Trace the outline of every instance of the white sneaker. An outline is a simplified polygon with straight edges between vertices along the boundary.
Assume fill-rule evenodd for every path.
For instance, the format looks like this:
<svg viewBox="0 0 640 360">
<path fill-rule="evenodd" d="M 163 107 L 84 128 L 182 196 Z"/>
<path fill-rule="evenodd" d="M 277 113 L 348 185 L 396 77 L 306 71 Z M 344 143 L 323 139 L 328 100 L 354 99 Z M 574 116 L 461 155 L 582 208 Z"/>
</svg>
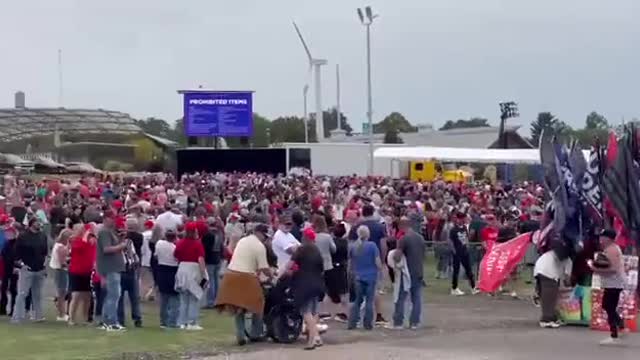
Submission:
<svg viewBox="0 0 640 360">
<path fill-rule="evenodd" d="M 114 325 L 108 326 L 106 329 L 107 332 L 121 332 L 126 331 L 126 329 L 125 327 L 118 324 L 116 324 Z"/>
<path fill-rule="evenodd" d="M 191 331 L 202 331 L 203 329 L 204 328 L 199 325 L 196 324 L 192 325 L 187 325 L 186 330 Z"/>
<path fill-rule="evenodd" d="M 539 326 L 542 328 L 550 328 L 555 329 L 561 327 L 559 326 L 561 325 L 556 322 L 541 322 L 543 321 L 539 322 Z"/>
<path fill-rule="evenodd" d="M 613 338 L 609 337 L 599 342 L 601 343 L 598 343 L 602 346 L 619 346 L 623 344 L 619 338 Z"/>
<path fill-rule="evenodd" d="M 388 330 L 392 330 L 397 331 L 397 330 L 401 330 L 405 329 L 401 326 L 397 326 L 390 324 L 388 324 L 383 327 Z"/>
<path fill-rule="evenodd" d="M 61 317 L 60 316 L 56 317 L 56 321 L 59 322 L 65 322 L 69 321 L 69 319 L 68 315 L 65 315 Z"/>
<path fill-rule="evenodd" d="M 457 287 L 456 289 L 452 289 L 451 291 L 451 295 L 454 296 L 461 296 L 465 295 L 465 293 L 459 289 Z"/>
<path fill-rule="evenodd" d="M 319 333 L 323 333 L 327 331 L 329 327 L 327 324 L 324 324 L 320 323 L 318 324 L 317 325 L 317 329 Z"/>
<path fill-rule="evenodd" d="M 511 297 L 514 298 L 518 298 L 518 295 L 516 291 L 512 291 L 510 294 Z"/>
<path fill-rule="evenodd" d="M 475 289 L 472 289 L 471 293 L 472 295 L 476 295 L 482 292 L 477 288 L 473 288 Z"/>
<path fill-rule="evenodd" d="M 180 324 L 179 329 L 183 330 L 187 330 L 189 326 L 187 325 L 181 325 Z"/>
</svg>

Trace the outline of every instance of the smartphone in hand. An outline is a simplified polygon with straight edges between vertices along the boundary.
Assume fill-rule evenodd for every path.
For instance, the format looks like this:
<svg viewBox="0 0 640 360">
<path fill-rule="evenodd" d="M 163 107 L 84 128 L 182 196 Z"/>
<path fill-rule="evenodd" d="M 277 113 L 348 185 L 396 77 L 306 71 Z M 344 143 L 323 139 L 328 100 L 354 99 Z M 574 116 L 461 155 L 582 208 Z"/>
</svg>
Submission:
<svg viewBox="0 0 640 360">
<path fill-rule="evenodd" d="M 208 286 L 209 282 L 207 279 L 202 279 L 199 285 L 200 285 L 200 287 L 204 289 Z"/>
</svg>

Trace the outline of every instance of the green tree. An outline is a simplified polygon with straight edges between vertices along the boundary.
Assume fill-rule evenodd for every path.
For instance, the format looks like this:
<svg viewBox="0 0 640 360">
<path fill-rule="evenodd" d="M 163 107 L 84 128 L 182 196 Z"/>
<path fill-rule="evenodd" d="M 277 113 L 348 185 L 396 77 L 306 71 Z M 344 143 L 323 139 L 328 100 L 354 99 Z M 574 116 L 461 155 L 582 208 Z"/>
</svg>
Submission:
<svg viewBox="0 0 640 360">
<path fill-rule="evenodd" d="M 389 131 L 400 132 L 417 132 L 417 128 L 412 125 L 401 113 L 397 112 L 393 112 L 385 117 L 381 122 L 373 124 L 373 129 L 374 133 L 388 133 Z"/>
<path fill-rule="evenodd" d="M 325 137 L 329 137 L 331 130 L 337 129 L 337 110 L 335 107 L 324 111 L 323 117 L 324 129 Z M 349 134 L 353 132 L 353 130 L 348 121 L 347 117 L 341 111 L 341 115 L 342 129 L 344 130 Z M 309 118 L 311 118 L 315 129 L 315 113 Z"/>
<path fill-rule="evenodd" d="M 456 121 L 449 120 L 438 130 L 447 130 L 461 128 L 489 127 L 490 126 L 487 119 L 478 117 L 474 117 L 468 120 L 460 119 Z"/>
<path fill-rule="evenodd" d="M 610 127 L 607 119 L 603 116 L 594 111 L 587 115 L 585 128 L 593 130 L 608 130 Z"/>
<path fill-rule="evenodd" d="M 337 108 L 331 108 L 323 112 L 323 116 L 324 132 L 325 138 L 329 138 L 331 130 L 337 129 Z M 348 121 L 348 118 L 341 112 L 342 129 L 346 131 L 349 134 L 353 132 L 353 130 Z M 309 126 L 314 132 L 314 140 L 315 138 L 315 120 L 316 116 L 315 112 L 309 114 Z M 311 140 L 311 134 L 310 137 Z"/>
<path fill-rule="evenodd" d="M 150 117 L 144 120 L 136 120 L 136 124 L 146 133 L 157 136 L 172 140 L 171 138 L 173 135 L 173 130 L 169 124 L 164 120 L 152 117 Z"/>
<path fill-rule="evenodd" d="M 550 131 L 554 133 L 559 136 L 564 136 L 568 135 L 572 133 L 572 129 L 565 123 L 556 118 L 554 115 L 549 112 L 540 112 L 537 117 L 536 120 L 531 123 L 530 132 L 531 130 L 531 141 L 536 147 L 539 143 L 540 137 L 543 131 Z"/>
<path fill-rule="evenodd" d="M 294 116 L 288 116 L 286 117 L 278 117 L 271 122 L 270 131 L 271 143 L 296 142 L 304 142 L 305 138 L 305 125 L 302 118 Z M 310 122 L 309 127 L 309 142 L 315 141 L 315 128 Z"/>
<path fill-rule="evenodd" d="M 603 116 L 595 112 L 592 112 L 587 115 L 585 122 L 585 128 L 573 131 L 571 135 L 579 141 L 583 148 L 587 148 L 593 145 L 596 138 L 603 140 L 607 137 L 610 127 L 607 119 Z"/>
<path fill-rule="evenodd" d="M 184 118 L 180 118 L 175 121 L 171 137 L 169 137 L 169 139 L 175 141 L 179 144 L 183 146 L 187 146 L 187 137 L 185 133 L 184 122 Z"/>
<path fill-rule="evenodd" d="M 385 144 L 399 144 L 404 143 L 402 139 L 399 135 L 399 131 L 391 128 L 386 131 L 384 136 L 384 140 L 383 140 Z"/>
</svg>

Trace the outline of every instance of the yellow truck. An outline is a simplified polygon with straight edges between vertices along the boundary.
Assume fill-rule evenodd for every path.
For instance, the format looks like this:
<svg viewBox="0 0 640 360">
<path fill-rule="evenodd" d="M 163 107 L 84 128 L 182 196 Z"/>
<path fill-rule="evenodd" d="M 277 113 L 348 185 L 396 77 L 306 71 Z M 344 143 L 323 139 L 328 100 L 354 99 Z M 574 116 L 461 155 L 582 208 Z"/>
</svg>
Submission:
<svg viewBox="0 0 640 360">
<path fill-rule="evenodd" d="M 449 166 L 443 166 L 435 161 L 433 160 L 427 160 L 425 161 L 411 161 L 409 175 L 410 180 L 418 182 L 422 182 L 433 181 L 439 178 L 447 182 L 469 182 L 473 181 L 473 174 L 469 171 L 453 168 L 445 169 Z"/>
</svg>

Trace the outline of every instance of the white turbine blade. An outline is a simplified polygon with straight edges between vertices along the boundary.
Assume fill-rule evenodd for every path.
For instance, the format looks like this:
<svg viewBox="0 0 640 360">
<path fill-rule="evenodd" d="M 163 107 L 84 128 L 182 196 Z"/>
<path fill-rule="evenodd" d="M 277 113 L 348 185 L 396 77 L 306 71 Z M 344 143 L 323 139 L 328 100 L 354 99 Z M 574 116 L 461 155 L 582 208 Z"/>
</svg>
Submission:
<svg viewBox="0 0 640 360">
<path fill-rule="evenodd" d="M 310 64 L 313 60 L 313 58 L 307 45 L 296 23 L 294 21 L 293 24 L 303 46 L 308 57 Z"/>
</svg>

